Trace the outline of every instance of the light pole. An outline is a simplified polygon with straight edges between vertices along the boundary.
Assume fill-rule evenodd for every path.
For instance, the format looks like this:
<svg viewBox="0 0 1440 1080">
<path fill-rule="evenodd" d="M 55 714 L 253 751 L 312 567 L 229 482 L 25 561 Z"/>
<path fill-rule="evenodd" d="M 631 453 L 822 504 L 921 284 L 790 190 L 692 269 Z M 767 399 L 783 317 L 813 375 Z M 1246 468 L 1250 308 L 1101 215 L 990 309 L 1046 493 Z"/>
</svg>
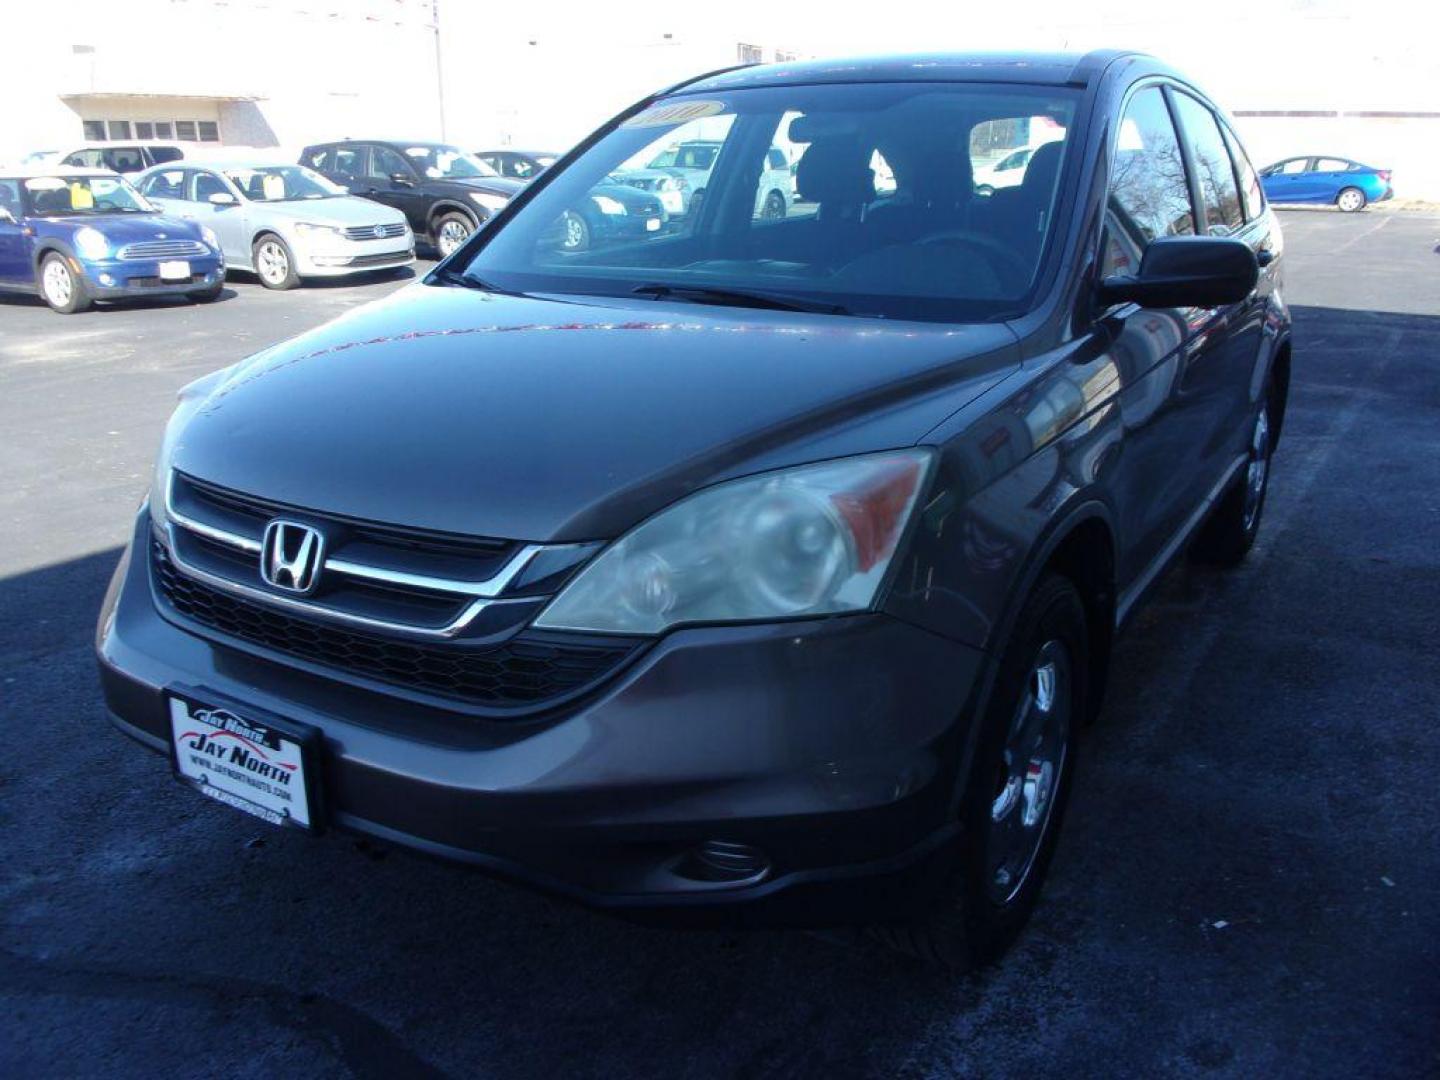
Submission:
<svg viewBox="0 0 1440 1080">
<path fill-rule="evenodd" d="M 432 28 L 434 36 L 435 62 L 437 85 L 437 101 L 439 114 L 440 136 L 442 141 L 446 141 L 447 136 L 444 97 L 445 93 L 443 73 L 439 10 L 439 0 L 431 0 L 432 18 Z"/>
</svg>

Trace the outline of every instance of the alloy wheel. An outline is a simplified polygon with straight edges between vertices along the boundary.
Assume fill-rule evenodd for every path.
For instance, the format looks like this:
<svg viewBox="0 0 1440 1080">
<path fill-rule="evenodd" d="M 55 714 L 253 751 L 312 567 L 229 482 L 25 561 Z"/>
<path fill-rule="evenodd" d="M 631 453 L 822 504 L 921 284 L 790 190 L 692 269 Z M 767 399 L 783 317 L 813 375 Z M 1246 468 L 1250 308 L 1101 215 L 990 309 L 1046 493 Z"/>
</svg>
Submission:
<svg viewBox="0 0 1440 1080">
<path fill-rule="evenodd" d="M 997 904 L 1006 905 L 1018 894 L 1027 879 L 1046 834 L 1069 747 L 1072 694 L 1070 658 L 1064 642 L 1054 638 L 1041 646 L 1033 663 L 1024 695 L 1009 728 L 990 812 L 986 887 L 990 897 Z"/>
<path fill-rule="evenodd" d="M 284 281 L 289 273 L 288 257 L 283 247 L 275 240 L 266 240 L 259 247 L 256 254 L 256 271 L 267 283 L 276 284 Z"/>
<path fill-rule="evenodd" d="M 1255 525 L 1265 493 L 1270 455 L 1268 411 L 1263 407 L 1258 414 L 1252 435 L 1247 468 L 1245 495 L 1242 520 L 1243 527 L 1248 533 Z"/>
<path fill-rule="evenodd" d="M 53 307 L 64 307 L 70 303 L 74 290 L 74 281 L 68 269 L 58 258 L 50 260 L 45 266 L 42 275 L 42 286 L 47 300 Z"/>
<path fill-rule="evenodd" d="M 437 240 L 437 246 L 441 255 L 449 257 L 468 237 L 471 232 L 459 221 L 452 219 L 446 221 L 440 228 Z"/>
</svg>

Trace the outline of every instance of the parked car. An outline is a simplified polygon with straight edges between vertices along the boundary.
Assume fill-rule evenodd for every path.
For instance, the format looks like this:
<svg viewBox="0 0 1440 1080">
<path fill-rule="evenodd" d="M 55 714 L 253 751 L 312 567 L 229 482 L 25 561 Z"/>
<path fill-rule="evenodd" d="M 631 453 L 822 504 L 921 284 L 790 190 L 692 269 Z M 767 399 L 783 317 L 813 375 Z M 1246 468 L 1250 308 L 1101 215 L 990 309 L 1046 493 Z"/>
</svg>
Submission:
<svg viewBox="0 0 1440 1080">
<path fill-rule="evenodd" d="M 643 167 L 637 168 L 625 163 L 611 176 L 616 182 L 658 194 L 667 212 L 678 218 L 695 211 L 703 202 L 722 142 L 711 139 L 693 139 L 666 147 Z M 757 216 L 774 219 L 784 217 L 795 200 L 795 185 L 788 158 L 780 147 L 771 147 L 766 154 L 761 183 L 757 189 L 755 211 Z"/>
<path fill-rule="evenodd" d="M 556 221 L 547 239 L 557 250 L 569 253 L 589 251 L 597 244 L 609 244 L 628 239 L 641 238 L 661 232 L 670 218 L 658 196 L 625 185 L 607 182 L 595 186 L 569 206 Z"/>
<path fill-rule="evenodd" d="M 558 153 L 514 150 L 506 150 L 487 150 L 477 151 L 475 156 L 491 168 L 499 175 L 522 181 L 529 181 L 556 162 L 560 156 Z"/>
<path fill-rule="evenodd" d="M 61 165 L 67 167 L 97 168 L 124 174 L 137 173 L 155 165 L 182 160 L 186 154 L 179 146 L 162 143 L 104 143 L 84 146 L 59 154 Z"/>
<path fill-rule="evenodd" d="M 425 281 L 189 385 L 167 427 L 150 492 L 100 613 L 97 645 L 105 698 L 121 730 L 162 755 L 199 791 L 278 825 L 369 833 L 639 918 L 786 924 L 872 923 L 897 945 L 958 966 L 992 960 L 1020 933 L 1041 888 L 1076 772 L 1078 740 L 1099 709 L 1114 638 L 1178 554 L 1236 565 L 1257 538 L 1291 375 L 1291 321 L 1282 298 L 1283 238 L 1229 120 L 1196 86 L 1151 57 L 1101 51 L 1083 56 L 985 54 L 755 66 L 702 77 L 661 93 L 613 122 Z M 648 161 L 716 116 L 729 128 L 689 228 L 573 254 L 550 242 L 556 221 L 630 159 Z M 1031 157 L 1023 184 L 976 199 L 968 145 L 976 125 L 1036 117 L 1064 134 Z M 757 224 L 752 214 L 774 138 L 802 147 L 797 183 L 816 211 Z M 893 165 L 894 196 L 877 200 L 875 153 Z M 1144 867 L 1097 868 L 1139 889 Z"/>
<path fill-rule="evenodd" d="M 500 176 L 494 169 L 457 147 L 437 143 L 348 140 L 305 148 L 299 161 L 353 192 L 403 211 L 414 233 L 432 244 L 442 257 L 453 253 L 473 231 L 501 209 L 523 185 L 518 181 Z"/>
<path fill-rule="evenodd" d="M 55 311 L 68 314 L 86 310 L 93 302 L 179 294 L 201 302 L 217 299 L 223 289 L 224 271 L 217 237 L 204 226 L 164 216 L 122 177 L 112 172 L 77 168 L 60 168 L 51 170 L 0 172 L 0 290 L 40 295 Z"/>
<path fill-rule="evenodd" d="M 1301 204 L 1308 203 L 1332 204 L 1345 212 L 1357 212 L 1371 203 L 1393 198 L 1392 170 L 1370 167 L 1344 158 L 1313 156 L 1286 159 L 1267 166 L 1259 172 L 1266 197 L 1273 203 Z"/>
<path fill-rule="evenodd" d="M 218 235 L 229 268 L 255 272 L 265 288 L 292 289 L 306 278 L 331 277 L 407 266 L 414 262 L 414 238 L 402 212 L 352 195 L 306 167 L 291 164 L 228 160 L 221 163 L 186 162 L 184 166 L 166 165 L 150 169 L 135 180 L 140 191 L 167 213 L 206 225 Z"/>
<path fill-rule="evenodd" d="M 1023 182 L 1026 167 L 1036 148 L 1035 146 L 1025 146 L 1013 150 L 1005 154 L 992 164 L 975 170 L 974 175 L 975 191 L 977 195 L 988 196 L 998 189 L 1013 187 Z"/>
</svg>

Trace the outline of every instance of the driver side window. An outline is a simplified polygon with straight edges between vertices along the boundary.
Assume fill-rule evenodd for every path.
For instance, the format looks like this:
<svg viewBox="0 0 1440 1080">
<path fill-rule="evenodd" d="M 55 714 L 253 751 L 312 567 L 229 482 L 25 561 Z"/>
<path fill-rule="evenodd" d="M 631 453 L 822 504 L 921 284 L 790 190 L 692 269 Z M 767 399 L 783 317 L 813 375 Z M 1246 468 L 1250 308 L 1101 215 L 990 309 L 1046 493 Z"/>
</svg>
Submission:
<svg viewBox="0 0 1440 1080">
<path fill-rule="evenodd" d="M 1136 257 L 1150 241 L 1158 237 L 1194 234 L 1195 228 L 1184 159 L 1165 98 L 1159 87 L 1149 86 L 1135 94 L 1127 106 L 1120 122 L 1108 201 L 1107 228 L 1103 262 L 1103 273 L 1133 272 Z"/>
<path fill-rule="evenodd" d="M 367 174 L 371 178 L 388 179 L 397 174 L 407 177 L 413 176 L 413 170 L 401 155 L 389 147 L 377 146 L 372 149 L 370 165 Z"/>
</svg>

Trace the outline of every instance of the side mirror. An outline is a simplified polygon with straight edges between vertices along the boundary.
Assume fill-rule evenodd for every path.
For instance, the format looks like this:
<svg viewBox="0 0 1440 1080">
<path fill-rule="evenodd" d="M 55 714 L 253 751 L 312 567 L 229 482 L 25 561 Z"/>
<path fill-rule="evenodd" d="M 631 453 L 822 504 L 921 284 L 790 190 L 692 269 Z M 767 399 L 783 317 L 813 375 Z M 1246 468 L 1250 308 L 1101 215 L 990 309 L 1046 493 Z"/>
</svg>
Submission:
<svg viewBox="0 0 1440 1080">
<path fill-rule="evenodd" d="M 0 223 L 8 223 L 15 224 L 16 220 L 12 213 L 6 208 L 0 207 Z"/>
<path fill-rule="evenodd" d="M 234 205 L 238 202 L 236 198 L 233 194 L 226 192 L 215 192 L 208 197 L 208 203 L 218 206 L 225 206 Z"/>
<path fill-rule="evenodd" d="M 390 175 L 391 182 L 397 186 L 408 187 L 414 187 L 414 179 L 409 175 L 402 172 L 395 172 Z"/>
<path fill-rule="evenodd" d="M 1225 238 L 1178 236 L 1155 239 L 1146 248 L 1136 275 L 1116 275 L 1105 278 L 1099 286 L 1098 299 L 1102 307 L 1129 302 L 1152 308 L 1190 307 L 1215 307 L 1244 300 L 1255 287 L 1258 279 L 1258 263 L 1254 251 L 1241 241 Z"/>
</svg>

